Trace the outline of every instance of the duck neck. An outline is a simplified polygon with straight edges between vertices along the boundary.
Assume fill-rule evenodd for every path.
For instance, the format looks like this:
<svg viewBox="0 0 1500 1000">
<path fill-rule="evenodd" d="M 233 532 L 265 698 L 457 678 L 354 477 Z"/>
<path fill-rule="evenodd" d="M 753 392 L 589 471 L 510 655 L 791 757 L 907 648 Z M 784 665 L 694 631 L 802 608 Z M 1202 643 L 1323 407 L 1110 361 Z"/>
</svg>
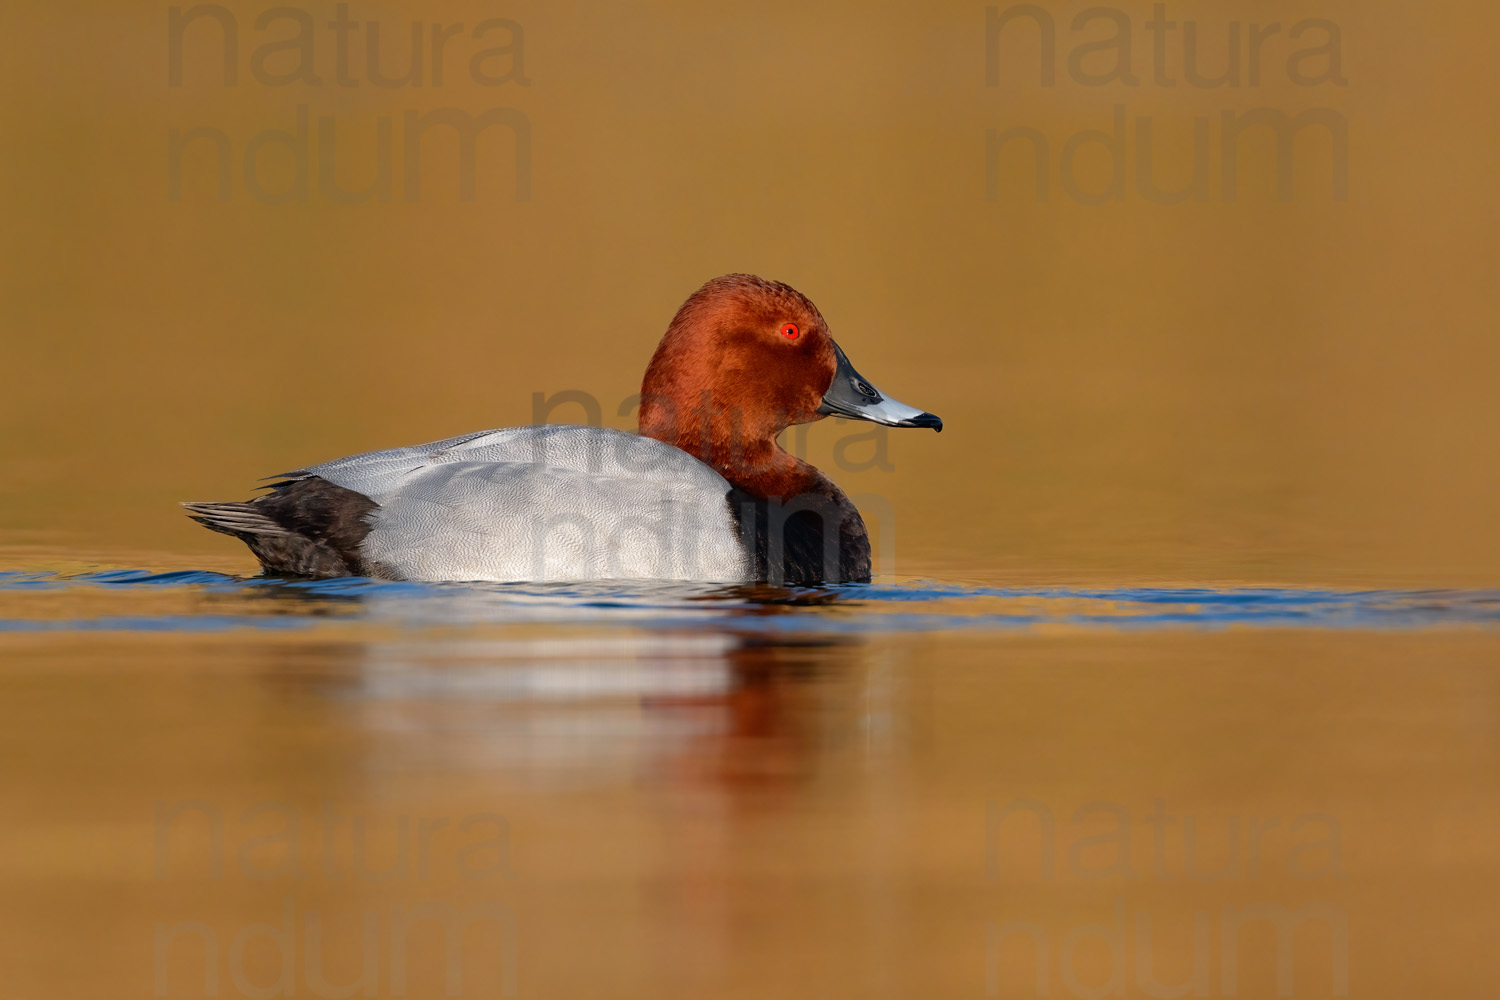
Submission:
<svg viewBox="0 0 1500 1000">
<path fill-rule="evenodd" d="M 823 485 L 827 480 L 815 467 L 785 451 L 775 440 L 782 428 L 769 423 L 764 426 L 745 428 L 742 421 L 733 419 L 735 412 L 708 405 L 676 411 L 688 415 L 680 421 L 669 419 L 664 407 L 648 405 L 641 408 L 640 433 L 670 444 L 698 458 L 715 469 L 732 485 L 758 498 L 788 498 L 810 492 L 824 492 Z"/>
</svg>

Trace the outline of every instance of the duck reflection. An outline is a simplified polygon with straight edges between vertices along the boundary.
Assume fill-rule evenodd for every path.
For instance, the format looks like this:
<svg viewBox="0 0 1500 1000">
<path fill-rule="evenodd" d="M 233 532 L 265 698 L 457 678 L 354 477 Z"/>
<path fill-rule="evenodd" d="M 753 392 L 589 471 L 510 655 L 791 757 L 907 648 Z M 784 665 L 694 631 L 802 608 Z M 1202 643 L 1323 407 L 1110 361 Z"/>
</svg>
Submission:
<svg viewBox="0 0 1500 1000">
<path fill-rule="evenodd" d="M 261 678 L 294 705 L 277 716 L 310 720 L 322 753 L 279 778 L 308 799 L 336 798 L 338 810 L 388 833 L 404 815 L 421 822 L 485 814 L 503 815 L 514 838 L 513 876 L 495 889 L 528 929 L 528 956 L 577 952 L 583 932 L 556 917 L 560 906 L 612 931 L 586 942 L 641 970 L 642 980 L 620 995 L 706 995 L 730 975 L 780 884 L 813 862 L 802 853 L 829 835 L 830 806 L 859 808 L 893 772 L 887 765 L 903 748 L 882 738 L 907 701 L 891 685 L 893 653 L 886 643 L 837 633 L 838 592 L 765 589 L 577 592 L 483 588 L 416 589 L 387 585 L 338 598 L 351 625 L 339 641 L 283 642 Z M 480 890 L 468 884 L 421 884 L 421 891 L 459 905 Z M 438 852 L 432 870 L 454 870 L 454 860 Z"/>
<path fill-rule="evenodd" d="M 447 586 L 349 583 L 344 588 L 268 581 L 255 597 L 278 610 L 320 605 L 325 613 L 383 637 L 324 650 L 317 673 L 272 671 L 283 682 L 315 685 L 334 695 L 346 722 L 376 737 L 368 748 L 377 767 L 392 753 L 409 767 L 421 761 L 444 772 L 477 768 L 576 779 L 614 775 L 628 765 L 641 776 L 675 780 L 773 781 L 809 772 L 817 753 L 851 723 L 831 691 L 857 685 L 863 640 L 821 631 L 807 613 L 848 599 L 836 589 L 685 585 Z"/>
<path fill-rule="evenodd" d="M 397 641 L 369 643 L 345 704 L 377 738 L 369 748 L 375 766 L 440 772 L 474 800 L 493 794 L 496 778 L 509 787 L 507 808 L 524 794 L 527 814 L 569 813 L 578 801 L 598 802 L 600 834 L 613 842 L 599 854 L 612 859 L 606 869 L 553 862 L 545 875 L 522 872 L 555 887 L 597 877 L 600 892 L 618 880 L 637 886 L 639 917 L 657 930 L 642 943 L 653 955 L 657 995 L 703 995 L 727 977 L 753 928 L 746 925 L 746 903 L 762 891 L 745 892 L 745 854 L 764 850 L 766 830 L 798 820 L 808 804 L 819 801 L 822 772 L 840 769 L 860 717 L 864 644 L 840 638 L 777 638 L 728 630 Z"/>
<path fill-rule="evenodd" d="M 396 738 L 374 744 L 374 753 L 393 748 L 410 765 L 414 754 L 443 769 L 495 768 L 562 780 L 617 777 L 627 767 L 638 780 L 699 783 L 773 782 L 806 774 L 815 766 L 818 749 L 836 741 L 840 715 L 829 693 L 854 684 L 860 644 L 835 638 L 766 639 L 764 635 L 685 631 L 625 634 L 395 640 L 364 645 L 358 670 L 341 686 L 345 708 L 358 714 L 361 728 Z"/>
</svg>

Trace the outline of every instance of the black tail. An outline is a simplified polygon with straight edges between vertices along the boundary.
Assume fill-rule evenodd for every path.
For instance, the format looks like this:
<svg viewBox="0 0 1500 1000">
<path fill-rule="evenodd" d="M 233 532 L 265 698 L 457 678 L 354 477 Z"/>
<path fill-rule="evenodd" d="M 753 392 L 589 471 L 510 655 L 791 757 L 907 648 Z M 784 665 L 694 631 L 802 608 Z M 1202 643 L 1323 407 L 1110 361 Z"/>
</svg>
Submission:
<svg viewBox="0 0 1500 1000">
<path fill-rule="evenodd" d="M 211 530 L 233 536 L 245 542 L 268 573 L 324 578 L 384 575 L 364 558 L 359 548 L 370 529 L 368 518 L 379 506 L 362 494 L 335 485 L 315 476 L 275 484 L 267 495 L 243 502 L 182 503 L 192 519 Z"/>
</svg>

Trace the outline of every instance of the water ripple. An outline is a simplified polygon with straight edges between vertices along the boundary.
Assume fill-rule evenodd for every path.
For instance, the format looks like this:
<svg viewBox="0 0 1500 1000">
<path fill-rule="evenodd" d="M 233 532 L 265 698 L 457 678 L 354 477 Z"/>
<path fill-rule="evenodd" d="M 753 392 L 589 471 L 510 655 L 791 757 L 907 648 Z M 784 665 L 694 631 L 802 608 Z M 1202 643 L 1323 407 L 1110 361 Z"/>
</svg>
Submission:
<svg viewBox="0 0 1500 1000">
<path fill-rule="evenodd" d="M 627 625 L 647 628 L 733 625 L 736 630 L 771 633 L 1026 629 L 1047 626 L 1141 630 L 1252 627 L 1386 630 L 1500 625 L 1500 590 L 1345 591 L 1310 588 L 1218 588 L 1210 587 L 1038 588 L 966 586 L 932 581 L 805 588 L 656 583 L 511 584 L 417 584 L 360 579 L 294 580 L 187 571 L 116 570 L 79 574 L 0 572 L 0 631 L 86 631 L 208 632 L 241 629 L 290 629 L 342 621 L 422 626 L 530 623 Z M 169 607 L 131 608 L 152 595 L 165 596 Z M 75 598 L 89 597 L 89 613 L 72 613 Z"/>
</svg>

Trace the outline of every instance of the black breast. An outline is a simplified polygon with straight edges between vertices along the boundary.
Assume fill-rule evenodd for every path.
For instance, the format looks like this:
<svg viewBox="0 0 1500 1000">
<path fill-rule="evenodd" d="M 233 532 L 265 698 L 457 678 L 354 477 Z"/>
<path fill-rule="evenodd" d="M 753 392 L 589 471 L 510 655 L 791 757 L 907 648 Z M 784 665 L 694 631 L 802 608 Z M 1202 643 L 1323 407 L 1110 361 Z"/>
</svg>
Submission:
<svg viewBox="0 0 1500 1000">
<path fill-rule="evenodd" d="M 820 583 L 869 582 L 871 575 L 870 549 L 866 527 L 857 509 L 837 487 L 828 482 L 825 492 L 807 493 L 785 501 L 761 499 L 739 488 L 732 488 L 726 497 L 734 524 L 753 562 L 755 580 L 776 584 L 811 585 Z"/>
</svg>

